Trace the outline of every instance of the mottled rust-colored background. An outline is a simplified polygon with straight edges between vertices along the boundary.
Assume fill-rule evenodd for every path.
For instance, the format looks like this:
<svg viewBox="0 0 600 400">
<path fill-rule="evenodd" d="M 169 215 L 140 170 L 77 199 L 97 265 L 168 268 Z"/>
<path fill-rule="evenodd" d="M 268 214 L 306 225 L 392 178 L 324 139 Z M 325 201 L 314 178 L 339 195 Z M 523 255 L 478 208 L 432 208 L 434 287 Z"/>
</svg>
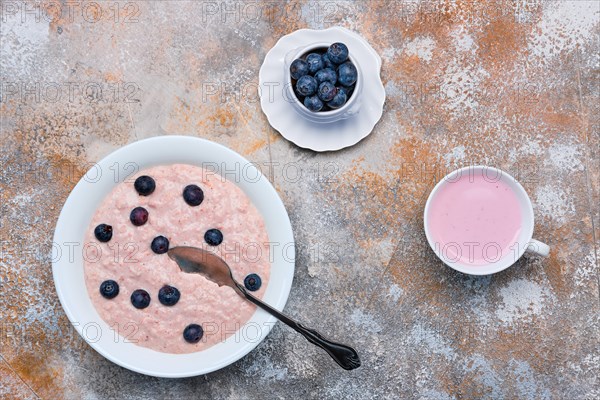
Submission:
<svg viewBox="0 0 600 400">
<path fill-rule="evenodd" d="M 600 396 L 598 245 L 600 236 L 599 1 L 506 1 L 324 1 L 262 2 L 125 1 L 70 3 L 60 0 L 45 8 L 34 2 L 3 0 L 0 30 L 1 124 L 0 397 L 4 399 L 211 398 L 239 399 L 252 398 L 592 399 Z M 51 275 L 51 244 L 54 227 L 65 198 L 90 165 L 118 147 L 142 138 L 170 134 L 194 135 L 222 143 L 262 166 L 289 211 L 298 245 L 296 276 L 286 311 L 359 348 L 364 365 L 353 373 L 340 370 L 325 354 L 280 324 L 254 352 L 224 370 L 196 378 L 169 380 L 146 377 L 114 365 L 93 351 L 72 329 L 58 301 Z M 324 154 L 303 150 L 286 141 L 269 126 L 255 95 L 261 61 L 279 37 L 300 28 L 323 28 L 340 24 L 363 35 L 383 58 L 382 78 L 387 96 L 383 117 L 369 137 L 350 149 Z M 491 277 L 468 277 L 443 266 L 426 244 L 422 226 L 422 210 L 433 181 L 452 167 L 483 163 L 506 169 L 519 178 L 532 198 L 536 219 L 535 236 L 553 247 L 549 259 L 522 258 L 513 268 Z"/>
</svg>

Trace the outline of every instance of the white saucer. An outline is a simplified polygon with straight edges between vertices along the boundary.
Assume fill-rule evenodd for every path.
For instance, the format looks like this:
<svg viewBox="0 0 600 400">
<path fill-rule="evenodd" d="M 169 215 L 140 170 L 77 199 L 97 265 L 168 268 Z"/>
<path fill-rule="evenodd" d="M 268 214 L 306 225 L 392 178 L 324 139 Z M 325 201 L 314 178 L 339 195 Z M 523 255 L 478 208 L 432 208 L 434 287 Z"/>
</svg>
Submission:
<svg viewBox="0 0 600 400">
<path fill-rule="evenodd" d="M 373 128 L 381 117 L 385 100 L 385 90 L 380 78 L 381 58 L 362 36 L 342 27 L 335 27 L 324 30 L 301 29 L 282 37 L 267 54 L 259 72 L 259 93 L 262 109 L 272 127 L 280 132 L 283 137 L 301 147 L 317 151 L 335 151 L 355 144 L 370 134 Z M 306 119 L 296 109 L 297 104 L 290 100 L 287 91 L 289 84 L 286 72 L 289 67 L 288 62 L 291 54 L 316 43 L 342 42 L 346 44 L 353 59 L 357 61 L 362 87 L 359 110 L 339 121 L 331 122 L 317 122 Z"/>
</svg>

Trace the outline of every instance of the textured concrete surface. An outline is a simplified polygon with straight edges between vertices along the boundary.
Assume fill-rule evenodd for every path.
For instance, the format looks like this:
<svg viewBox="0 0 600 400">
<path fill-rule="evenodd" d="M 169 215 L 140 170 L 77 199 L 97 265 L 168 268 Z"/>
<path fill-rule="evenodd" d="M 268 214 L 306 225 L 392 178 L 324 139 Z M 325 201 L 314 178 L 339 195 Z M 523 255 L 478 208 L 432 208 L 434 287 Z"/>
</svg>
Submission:
<svg viewBox="0 0 600 400">
<path fill-rule="evenodd" d="M 0 33 L 1 120 L 0 397 L 36 399 L 266 398 L 591 399 L 600 397 L 600 321 L 598 256 L 600 231 L 599 5 L 598 1 L 375 1 L 371 2 L 295 1 L 287 3 L 162 1 L 54 2 L 42 7 L 36 2 L 3 0 Z M 295 280 L 286 311 L 359 348 L 364 365 L 353 373 L 340 370 L 323 353 L 280 324 L 256 350 L 232 366 L 206 376 L 179 380 L 156 379 L 127 371 L 100 357 L 74 332 L 60 306 L 52 281 L 50 257 L 53 230 L 64 199 L 90 165 L 121 145 L 140 139 L 164 134 L 184 134 L 208 138 L 228 146 L 263 167 L 288 209 L 298 244 Z M 350 149 L 326 155 L 305 151 L 282 139 L 268 124 L 254 95 L 262 59 L 279 37 L 301 27 L 323 28 L 338 24 L 361 33 L 383 57 L 382 79 L 388 95 L 383 117 L 370 136 Z M 451 167 L 482 163 L 506 169 L 519 178 L 533 200 L 536 219 L 535 236 L 553 247 L 549 259 L 521 258 L 513 268 L 491 277 L 473 278 L 446 269 L 427 246 L 422 228 L 422 211 L 431 184 Z"/>
</svg>

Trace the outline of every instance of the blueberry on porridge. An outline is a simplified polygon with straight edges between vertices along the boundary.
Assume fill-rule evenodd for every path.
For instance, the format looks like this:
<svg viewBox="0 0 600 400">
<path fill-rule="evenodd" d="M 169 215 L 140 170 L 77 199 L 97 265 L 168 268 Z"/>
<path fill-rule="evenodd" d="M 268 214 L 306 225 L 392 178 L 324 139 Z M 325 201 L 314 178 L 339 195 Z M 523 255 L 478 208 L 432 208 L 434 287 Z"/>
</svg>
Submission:
<svg viewBox="0 0 600 400">
<path fill-rule="evenodd" d="M 184 192 L 183 190 L 183 195 L 185 202 L 191 206 L 197 206 L 202 203 L 204 199 L 204 195 L 203 190 L 198 186 L 193 184 L 185 187 Z"/>
<path fill-rule="evenodd" d="M 98 224 L 94 230 L 94 234 L 97 240 L 101 242 L 107 242 L 111 240 L 112 236 L 112 226 L 105 224 Z"/>
<path fill-rule="evenodd" d="M 149 306 L 151 300 L 150 296 L 148 292 L 142 289 L 136 289 L 131 295 L 131 302 L 134 307 L 138 309 L 143 309 Z"/>
<path fill-rule="evenodd" d="M 159 290 L 158 297 L 160 303 L 166 306 L 173 306 L 179 301 L 180 297 L 180 293 L 178 289 L 172 286 L 166 285 Z"/>
<path fill-rule="evenodd" d="M 138 226 L 144 225 L 147 222 L 149 213 L 148 212 L 145 208 L 141 207 L 136 207 L 131 211 L 130 216 L 130 220 L 133 225 Z"/>
<path fill-rule="evenodd" d="M 251 291 L 256 291 L 261 288 L 262 282 L 260 276 L 254 273 L 247 275 L 244 281 L 245 288 Z"/>
<path fill-rule="evenodd" d="M 105 280 L 100 286 L 100 293 L 103 297 L 107 299 L 111 299 L 115 297 L 119 294 L 119 286 L 117 282 L 113 280 Z"/>
<path fill-rule="evenodd" d="M 152 177 L 144 175 L 137 178 L 134 183 L 134 187 L 138 194 L 142 196 L 147 196 L 153 193 L 156 187 L 155 181 Z"/>
<path fill-rule="evenodd" d="M 206 243 L 212 246 L 217 246 L 222 243 L 223 239 L 223 235 L 221 231 L 217 229 L 210 229 L 205 232 L 204 237 Z"/>
<path fill-rule="evenodd" d="M 203 329 L 200 325 L 196 324 L 190 324 L 184 329 L 183 336 L 185 341 L 189 343 L 195 343 L 199 342 L 203 335 Z"/>
<path fill-rule="evenodd" d="M 159 254 L 163 254 L 167 252 L 169 248 L 169 240 L 165 237 L 161 235 L 154 238 L 151 243 L 151 248 L 154 253 Z"/>
</svg>

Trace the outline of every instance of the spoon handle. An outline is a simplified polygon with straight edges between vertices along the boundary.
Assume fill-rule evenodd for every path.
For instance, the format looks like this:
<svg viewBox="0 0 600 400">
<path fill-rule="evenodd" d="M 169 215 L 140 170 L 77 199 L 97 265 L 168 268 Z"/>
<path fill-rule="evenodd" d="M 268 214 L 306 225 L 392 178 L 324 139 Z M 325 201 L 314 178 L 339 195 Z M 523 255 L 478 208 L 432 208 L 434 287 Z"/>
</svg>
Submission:
<svg viewBox="0 0 600 400">
<path fill-rule="evenodd" d="M 245 287 L 236 282 L 236 286 L 243 296 L 251 302 L 268 312 L 304 336 L 309 342 L 322 348 L 343 368 L 347 370 L 358 368 L 361 364 L 358 354 L 352 347 L 331 341 L 326 339 L 314 329 L 307 328 L 291 318 L 258 299 L 246 291 Z"/>
</svg>

